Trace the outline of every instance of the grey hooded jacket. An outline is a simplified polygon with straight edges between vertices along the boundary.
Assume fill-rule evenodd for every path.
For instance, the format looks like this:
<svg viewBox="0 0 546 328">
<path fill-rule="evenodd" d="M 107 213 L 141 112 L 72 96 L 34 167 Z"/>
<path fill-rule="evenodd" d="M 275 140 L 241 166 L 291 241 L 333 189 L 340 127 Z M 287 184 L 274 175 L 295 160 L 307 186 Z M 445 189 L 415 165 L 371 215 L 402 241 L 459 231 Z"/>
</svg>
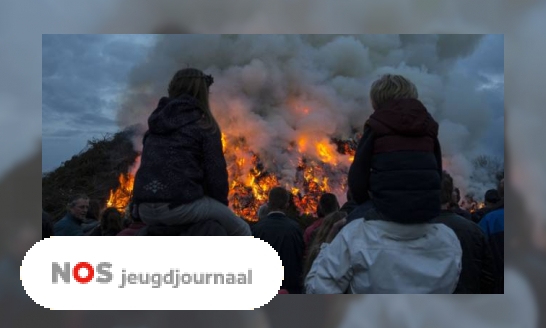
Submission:
<svg viewBox="0 0 546 328">
<path fill-rule="evenodd" d="M 348 223 L 338 234 L 330 244 L 324 243 L 305 280 L 306 293 L 311 294 L 340 294 L 344 293 L 363 294 L 421 294 L 436 293 L 445 294 L 452 293 L 456 288 L 461 268 L 462 249 L 459 241 L 453 230 L 442 224 L 418 224 L 408 225 L 379 220 L 367 221 L 361 218 Z"/>
</svg>

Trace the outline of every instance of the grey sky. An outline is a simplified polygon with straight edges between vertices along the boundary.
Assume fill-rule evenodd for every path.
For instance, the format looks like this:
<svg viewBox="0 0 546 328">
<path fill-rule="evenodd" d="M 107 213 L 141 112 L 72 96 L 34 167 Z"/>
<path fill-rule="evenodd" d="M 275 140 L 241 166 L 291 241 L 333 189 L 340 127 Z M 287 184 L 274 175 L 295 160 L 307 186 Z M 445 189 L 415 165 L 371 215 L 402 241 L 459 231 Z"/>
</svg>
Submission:
<svg viewBox="0 0 546 328">
<path fill-rule="evenodd" d="M 100 137 L 105 134 L 116 132 L 115 114 L 131 68 L 144 59 L 148 48 L 152 45 L 154 36 L 84 35 L 43 35 L 42 97 L 43 171 L 49 171 L 55 168 L 85 147 L 87 141 L 95 137 Z"/>
<path fill-rule="evenodd" d="M 150 35 L 44 35 L 42 39 L 42 127 L 43 171 L 50 171 L 82 150 L 90 139 L 109 133 L 116 132 L 118 128 L 115 122 L 115 115 L 120 103 L 120 96 L 125 89 L 128 75 L 132 68 L 145 60 L 146 54 L 153 44 L 154 36 Z M 496 121 L 488 129 L 504 128 L 504 39 L 502 35 L 491 35 L 484 38 L 474 53 L 468 57 L 461 60 L 458 65 L 461 70 L 473 76 L 486 94 L 487 99 L 495 113 Z M 493 153 L 503 155 L 504 141 L 491 139 L 491 148 Z M 490 135 L 498 137 L 498 133 L 485 133 Z"/>
<path fill-rule="evenodd" d="M 0 143 L 3 155 L 0 159 L 0 177 L 19 162 L 37 150 L 40 145 L 42 121 L 41 110 L 41 80 L 42 56 L 41 52 L 42 34 L 51 33 L 86 33 L 101 20 L 98 14 L 107 12 L 117 0 L 99 0 L 88 3 L 77 3 L 65 0 L 48 0 L 32 3 L 27 1 L 9 0 L 0 1 L 0 43 L 2 47 L 0 55 L 0 133 L 2 137 Z"/>
<path fill-rule="evenodd" d="M 473 55 L 461 61 L 459 64 L 462 68 L 475 75 L 481 83 L 481 89 L 488 95 L 486 99 L 494 112 L 494 121 L 489 126 L 484 138 L 489 146 L 492 153 L 504 157 L 504 139 L 499 141 L 497 132 L 501 130 L 504 131 L 505 123 L 504 118 L 504 35 L 490 35 L 484 39 Z"/>
</svg>

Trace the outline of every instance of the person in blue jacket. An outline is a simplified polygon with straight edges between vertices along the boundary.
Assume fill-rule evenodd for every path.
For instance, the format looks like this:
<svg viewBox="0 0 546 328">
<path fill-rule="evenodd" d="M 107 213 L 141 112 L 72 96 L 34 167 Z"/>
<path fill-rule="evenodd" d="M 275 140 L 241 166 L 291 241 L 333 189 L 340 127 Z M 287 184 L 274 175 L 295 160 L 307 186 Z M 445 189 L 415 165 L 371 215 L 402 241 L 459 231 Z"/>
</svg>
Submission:
<svg viewBox="0 0 546 328">
<path fill-rule="evenodd" d="M 501 180 L 499 187 L 499 192 L 501 199 L 496 208 L 483 217 L 483 218 L 479 223 L 480 228 L 483 230 L 487 237 L 491 248 L 496 269 L 495 280 L 496 282 L 495 293 L 504 293 L 504 180 Z"/>
<path fill-rule="evenodd" d="M 85 234 L 84 227 L 85 222 L 86 224 L 86 218 L 87 212 L 89 208 L 89 197 L 85 195 L 74 195 L 69 201 L 67 208 L 67 212 L 65 216 L 54 225 L 54 236 L 81 236 Z"/>
</svg>

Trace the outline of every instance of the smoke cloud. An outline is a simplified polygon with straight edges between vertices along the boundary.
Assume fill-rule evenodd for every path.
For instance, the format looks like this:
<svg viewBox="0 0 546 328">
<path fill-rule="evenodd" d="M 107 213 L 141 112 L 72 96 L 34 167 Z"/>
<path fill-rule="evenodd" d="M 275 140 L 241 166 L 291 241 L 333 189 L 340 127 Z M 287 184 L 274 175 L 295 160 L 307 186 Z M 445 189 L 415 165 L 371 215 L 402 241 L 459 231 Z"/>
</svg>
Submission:
<svg viewBox="0 0 546 328">
<path fill-rule="evenodd" d="M 480 198 L 487 189 L 494 187 L 495 182 L 488 176 L 481 180 L 476 179 L 472 161 L 476 156 L 488 153 L 483 134 L 494 120 L 490 108 L 477 88 L 477 80 L 458 71 L 457 60 L 471 54 L 476 48 L 482 37 L 478 35 L 165 35 L 159 37 L 145 62 L 135 67 L 131 75 L 126 96 L 117 116 L 120 127 L 125 128 L 136 124 L 146 127 L 148 118 L 160 97 L 165 95 L 168 83 L 175 71 L 186 66 L 196 67 L 214 76 L 215 82 L 211 88 L 211 108 L 228 140 L 228 144 L 237 148 L 233 156 L 246 159 L 242 170 L 252 170 L 251 153 L 258 155 L 267 170 L 278 176 L 280 182 L 289 185 L 294 181 L 300 156 L 319 161 L 327 161 L 327 154 L 335 154 L 336 167 L 331 182 L 345 183 L 341 176 L 346 174 L 350 164 L 349 155 L 338 155 L 332 139 L 356 139 L 372 110 L 369 101 L 369 87 L 374 80 L 384 73 L 402 74 L 414 82 L 419 90 L 419 97 L 440 125 L 440 139 L 446 168 L 454 177 L 456 184 L 465 192 L 470 192 Z M 134 142 L 137 148 L 141 148 L 141 136 Z M 341 199 L 344 192 L 336 190 Z M 503 131 L 499 131 L 499 138 L 503 138 Z"/>
</svg>

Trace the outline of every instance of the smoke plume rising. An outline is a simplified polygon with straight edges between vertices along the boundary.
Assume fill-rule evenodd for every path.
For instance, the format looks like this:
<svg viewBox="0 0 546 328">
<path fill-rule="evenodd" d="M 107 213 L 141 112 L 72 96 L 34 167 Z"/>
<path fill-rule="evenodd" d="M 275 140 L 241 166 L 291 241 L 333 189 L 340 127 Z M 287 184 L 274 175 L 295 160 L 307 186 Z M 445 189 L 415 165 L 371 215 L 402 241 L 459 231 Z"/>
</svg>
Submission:
<svg viewBox="0 0 546 328">
<path fill-rule="evenodd" d="M 419 97 L 440 125 L 440 135 L 445 167 L 454 177 L 456 184 L 466 193 L 471 192 L 479 198 L 496 183 L 488 176 L 484 181 L 469 178 L 475 173 L 472 161 L 476 156 L 487 153 L 487 145 L 482 142 L 484 130 L 494 120 L 487 104 L 477 89 L 475 80 L 458 71 L 456 64 L 458 59 L 470 55 L 476 48 L 482 37 L 478 35 L 165 35 L 159 37 L 146 62 L 136 66 L 131 75 L 126 96 L 118 114 L 119 125 L 123 128 L 137 124 L 147 127 L 147 119 L 160 97 L 165 95 L 168 83 L 175 71 L 186 66 L 196 67 L 214 76 L 215 82 L 211 88 L 211 108 L 230 146 L 237 146 L 232 160 L 244 158 L 238 168 L 244 172 L 250 171 L 254 165 L 251 160 L 253 153 L 259 157 L 266 170 L 275 174 L 283 185 L 290 186 L 298 173 L 297 167 L 302 156 L 320 162 L 336 162 L 329 182 L 343 184 L 350 162 L 350 156 L 337 154 L 333 139 L 349 140 L 358 138 L 365 121 L 372 111 L 369 101 L 369 87 L 374 80 L 384 73 L 402 74 L 415 83 L 419 92 Z M 137 137 L 135 146 L 141 148 L 141 138 Z M 337 196 L 343 199 L 343 192 L 336 189 Z"/>
</svg>

